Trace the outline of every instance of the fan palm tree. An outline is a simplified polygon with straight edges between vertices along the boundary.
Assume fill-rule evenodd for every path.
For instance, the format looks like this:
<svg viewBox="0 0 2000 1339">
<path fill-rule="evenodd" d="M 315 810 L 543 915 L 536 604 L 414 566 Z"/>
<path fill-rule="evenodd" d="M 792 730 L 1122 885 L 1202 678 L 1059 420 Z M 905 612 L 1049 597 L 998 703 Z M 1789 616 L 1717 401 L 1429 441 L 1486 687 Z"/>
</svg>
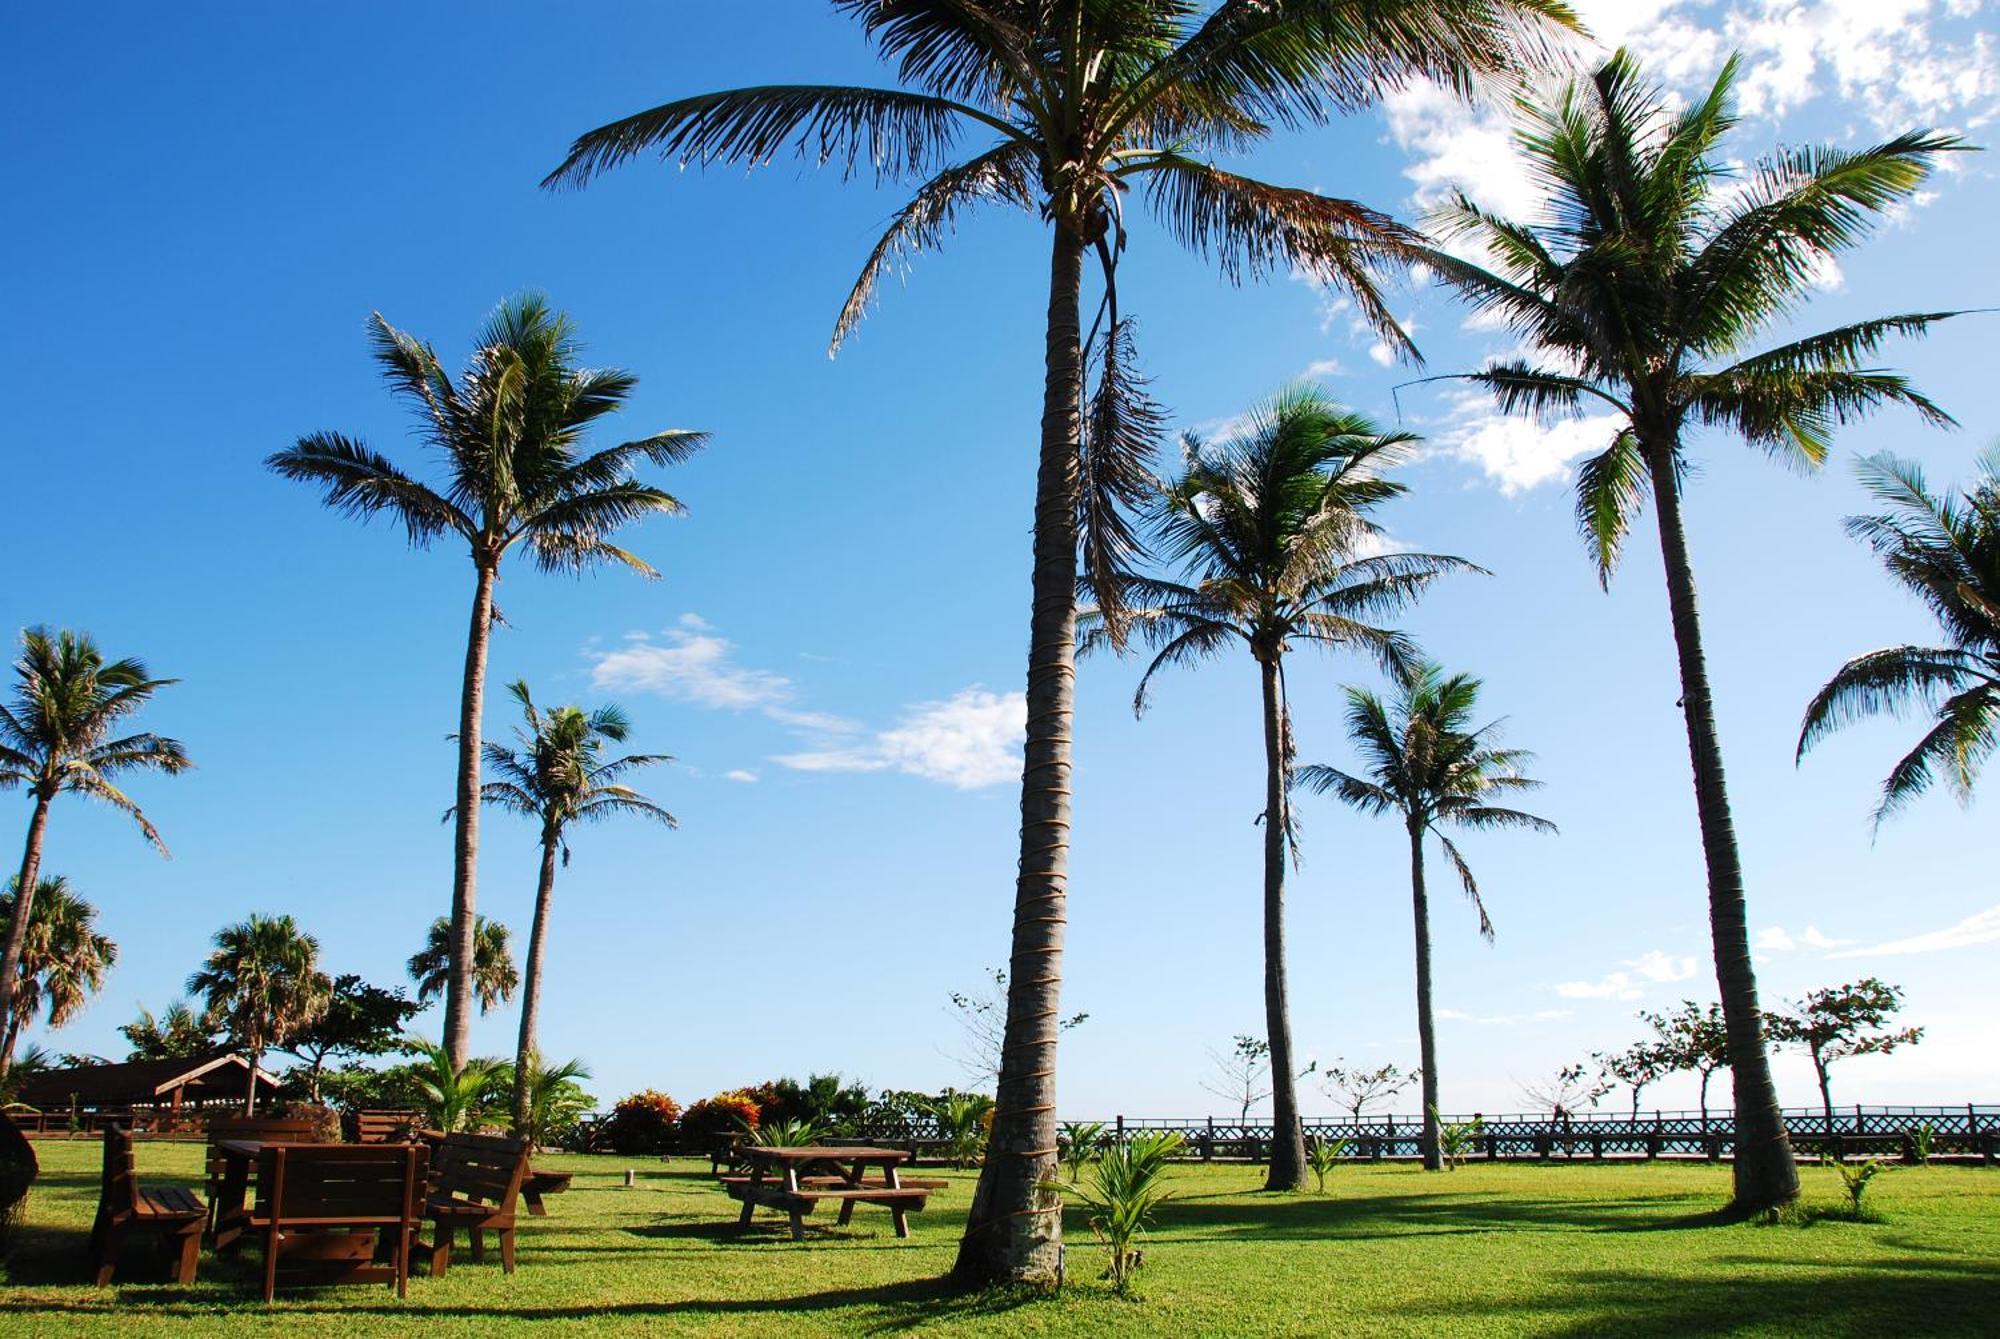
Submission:
<svg viewBox="0 0 2000 1339">
<path fill-rule="evenodd" d="M 96 929 L 97 908 L 73 892 L 64 876 L 58 875 L 39 879 L 17 979 L 15 1008 L 0 1046 L 0 1070 L 11 1063 L 21 1028 L 45 1010 L 49 1029 L 62 1028 L 80 1011 L 90 996 L 102 989 L 106 975 L 118 959 L 118 945 Z M 11 917 L 18 888 L 11 880 L 7 892 L 0 896 L 0 916 Z"/>
<path fill-rule="evenodd" d="M 536 294 L 504 301 L 490 317 L 464 373 L 454 382 L 431 347 L 373 315 L 370 328 L 374 355 L 392 389 L 416 408 L 426 442 L 442 456 L 445 476 L 439 489 L 427 486 L 360 442 L 333 432 L 314 433 L 266 460 L 283 477 L 319 486 L 328 507 L 360 519 L 388 515 L 419 548 L 450 534 L 467 543 L 476 576 L 460 696 L 450 956 L 444 1043 L 458 1063 L 467 1055 L 474 971 L 481 724 L 488 647 L 497 612 L 493 595 L 505 555 L 520 545 L 543 571 L 577 572 L 617 564 L 649 577 L 658 575 L 646 562 L 610 541 L 615 532 L 634 521 L 683 511 L 678 499 L 633 477 L 640 462 L 664 466 L 685 460 L 706 441 L 706 434 L 676 429 L 586 453 L 583 436 L 594 423 L 621 408 L 637 383 L 628 371 L 580 368 L 580 347 L 570 321 Z"/>
<path fill-rule="evenodd" d="M 206 1013 L 199 1014 L 184 1000 L 175 1000 L 160 1017 L 142 1005 L 135 1021 L 120 1026 L 118 1030 L 132 1048 L 127 1061 L 188 1058 L 206 1055 L 216 1048 L 216 1021 Z"/>
<path fill-rule="evenodd" d="M 1457 557 L 1377 550 L 1384 536 L 1370 513 L 1406 489 L 1382 473 L 1408 456 L 1416 438 L 1383 430 L 1302 383 L 1255 410 L 1241 435 L 1211 446 L 1190 439 L 1185 474 L 1164 488 L 1155 528 L 1163 558 L 1183 567 L 1185 581 L 1133 580 L 1132 630 L 1156 651 L 1135 693 L 1135 712 L 1144 713 L 1152 677 L 1164 667 L 1193 663 L 1240 645 L 1255 660 L 1261 678 L 1266 779 L 1263 844 L 1264 973 L 1274 1130 L 1267 1189 L 1296 1191 L 1305 1184 L 1305 1158 L 1287 1004 L 1284 893 L 1286 853 L 1294 838 L 1289 802 L 1295 748 L 1286 698 L 1284 657 L 1295 645 L 1358 650 L 1393 668 L 1408 662 L 1415 651 L 1405 634 L 1369 622 L 1405 608 L 1436 578 L 1452 571 L 1481 570 Z M 1094 610 L 1083 620 L 1085 648 L 1111 641 L 1106 618 Z"/>
<path fill-rule="evenodd" d="M 498 1005 L 510 1001 L 519 983 L 519 974 L 511 954 L 511 930 L 502 923 L 481 916 L 476 918 L 473 961 L 473 978 L 476 1004 L 482 1017 Z M 450 982 L 453 936 L 452 921 L 440 916 L 428 929 L 425 947 L 407 961 L 406 969 L 417 986 L 416 1002 L 425 1005 L 447 994 Z"/>
<path fill-rule="evenodd" d="M 253 1114 L 261 1055 L 319 1017 L 328 1007 L 333 983 L 318 967 L 319 945 L 314 937 L 301 931 L 290 915 L 268 917 L 252 914 L 244 923 L 224 927 L 214 936 L 214 949 L 203 966 L 188 978 L 186 990 L 204 999 L 209 1013 L 227 1028 L 233 1041 L 248 1053 L 250 1068 L 244 1114 Z"/>
<path fill-rule="evenodd" d="M 623 813 L 647 817 L 672 828 L 678 825 L 672 814 L 618 779 L 636 769 L 672 760 L 666 755 L 603 756 L 605 743 L 623 743 L 630 731 L 629 721 L 614 704 L 587 713 L 575 706 L 562 706 L 545 713 L 536 708 L 526 681 L 515 681 L 508 689 L 523 711 L 524 725 L 516 728 L 517 749 L 490 742 L 485 747 L 485 761 L 499 778 L 482 786 L 483 802 L 540 821 L 541 858 L 537 897 L 528 950 L 518 1042 L 514 1067 L 514 1111 L 517 1133 L 528 1128 L 541 983 L 546 959 L 547 933 L 558 862 L 566 866 L 571 856 L 566 834 L 570 823 L 596 821 Z"/>
<path fill-rule="evenodd" d="M 1970 802 L 1973 786 L 2000 730 L 2000 447 L 1980 456 L 1976 481 L 1958 499 L 1932 494 L 1919 467 L 1883 453 L 1858 464 L 1864 486 L 1888 512 L 1848 518 L 1847 531 L 1875 550 L 1892 577 L 1918 596 L 1938 621 L 1946 646 L 1890 646 L 1850 659 L 1807 706 L 1797 750 L 1798 759 L 1827 734 L 1863 716 L 1924 711 L 1932 717 L 1932 728 L 1888 774 L 1874 818 L 1877 824 L 1942 778 L 1963 802 Z"/>
<path fill-rule="evenodd" d="M 1438 1071 L 1433 1016 L 1431 936 L 1425 872 L 1425 838 L 1434 834 L 1478 915 L 1480 936 L 1491 942 L 1494 930 L 1468 862 L 1444 829 L 1526 828 L 1553 833 L 1556 826 L 1542 818 L 1494 802 L 1509 794 L 1540 787 L 1520 771 L 1533 757 L 1523 750 L 1497 748 L 1498 723 L 1473 727 L 1481 681 L 1463 673 L 1448 676 L 1434 663 L 1418 661 L 1397 676 L 1395 699 L 1388 705 L 1366 688 L 1348 687 L 1348 736 L 1364 759 L 1364 775 L 1358 776 L 1317 764 L 1300 769 L 1299 784 L 1318 793 L 1331 793 L 1364 813 L 1401 815 L 1409 837 L 1415 933 L 1417 1005 L 1423 1120 L 1422 1156 L 1426 1170 L 1440 1170 Z"/>
<path fill-rule="evenodd" d="M 17 982 L 34 908 L 49 812 L 55 797 L 68 791 L 99 799 L 131 815 L 145 837 L 165 855 L 166 847 L 143 811 L 115 782 L 124 773 L 148 770 L 176 774 L 193 766 L 180 742 L 148 732 L 115 733 L 172 680 L 152 678 L 143 661 L 131 657 L 108 663 L 88 633 L 35 627 L 23 631 L 12 700 L 0 705 L 0 790 L 22 787 L 34 804 L 15 888 L 27 891 L 15 899 L 0 957 L 0 1035 L 16 1032 Z M 7 1056 L 0 1053 L 0 1075 L 4 1075 Z"/>
<path fill-rule="evenodd" d="M 1833 429 L 1887 402 L 1905 403 L 1936 424 L 1950 419 L 1901 375 L 1862 364 L 1892 334 L 1919 334 L 1950 313 L 1907 313 L 1863 321 L 1751 354 L 1744 348 L 1763 328 L 1798 305 L 1829 258 L 1864 239 L 1876 217 L 1917 190 L 1941 153 L 1962 146 L 1954 136 L 1912 132 L 1865 149 L 1783 148 L 1757 165 L 1739 188 L 1724 188 L 1723 136 L 1734 125 L 1732 60 L 1705 96 L 1674 112 L 1622 51 L 1547 107 L 1527 110 L 1519 149 L 1552 192 L 1544 217 L 1527 223 L 1497 217 L 1462 197 L 1441 212 L 1441 231 L 1485 248 L 1494 270 L 1436 250 L 1430 262 L 1478 311 L 1504 317 L 1539 352 L 1473 373 L 1507 412 L 1570 413 L 1601 405 L 1616 419 L 1607 448 L 1578 469 L 1577 518 L 1606 584 L 1636 515 L 1652 497 L 1666 576 L 1707 876 L 1714 955 L 1736 1078 L 1735 1208 L 1748 1214 L 1794 1199 L 1798 1179 L 1772 1084 L 1748 942 L 1741 862 L 1726 790 L 1682 512 L 1686 432 L 1696 427 L 1722 428 L 1800 468 L 1822 462 Z"/>
<path fill-rule="evenodd" d="M 840 0 L 836 8 L 859 22 L 906 87 L 760 86 L 677 99 L 584 134 L 544 184 L 578 185 L 643 153 L 681 162 L 764 164 L 789 148 L 809 161 L 918 185 L 871 252 L 834 325 L 835 348 L 865 314 L 879 280 L 919 252 L 941 248 L 964 215 L 980 204 L 1031 210 L 1051 225 L 1044 382 L 1035 500 L 1025 748 L 1008 1016 L 993 1135 L 954 1273 L 965 1283 L 1050 1280 L 1060 1272 L 1060 1215 L 1039 1188 L 1056 1168 L 1055 1082 L 1070 807 L 1078 551 L 1101 605 L 1114 615 L 1135 539 L 1125 507 L 1140 495 L 1154 421 L 1138 393 L 1111 275 L 1125 244 L 1124 201 L 1136 185 L 1171 234 L 1233 278 L 1304 272 L 1346 293 L 1393 348 L 1410 348 L 1377 291 L 1370 264 L 1400 256 L 1410 236 L 1386 216 L 1357 203 L 1263 182 L 1217 167 L 1208 156 L 1259 142 L 1275 127 L 1320 124 L 1416 79 L 1433 78 L 1457 90 L 1543 62 L 1576 21 L 1561 0 Z M 1083 269 L 1093 250 L 1105 275 L 1102 374 L 1085 449 Z M 987 137 L 968 157 L 959 151 L 965 135 Z"/>
</svg>

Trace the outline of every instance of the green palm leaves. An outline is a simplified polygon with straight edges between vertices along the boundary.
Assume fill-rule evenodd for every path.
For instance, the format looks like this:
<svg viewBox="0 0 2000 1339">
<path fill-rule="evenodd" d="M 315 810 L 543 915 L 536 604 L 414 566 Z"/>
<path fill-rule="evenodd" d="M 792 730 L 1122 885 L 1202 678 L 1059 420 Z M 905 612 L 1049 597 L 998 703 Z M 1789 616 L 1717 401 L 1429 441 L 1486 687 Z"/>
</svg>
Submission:
<svg viewBox="0 0 2000 1339">
<path fill-rule="evenodd" d="M 473 966 L 473 986 L 481 1015 L 510 1000 L 519 984 L 519 974 L 512 955 L 510 929 L 503 924 L 480 915 L 475 922 Z M 443 996 L 449 988 L 452 932 L 451 919 L 439 916 L 428 928 L 424 947 L 407 961 L 406 970 L 417 986 L 417 1002 L 425 1004 Z"/>
<path fill-rule="evenodd" d="M 35 894 L 16 987 L 15 1010 L 0 1046 L 0 1056 L 11 1058 L 20 1029 L 45 1010 L 48 1026 L 55 1030 L 66 1025 L 103 986 L 106 975 L 118 959 L 118 945 L 96 929 L 97 907 L 74 892 L 64 876 L 42 877 Z M 0 922 L 13 917 L 17 891 L 11 884 L 7 893 L 0 896 Z"/>
<path fill-rule="evenodd" d="M 1933 493 L 1917 465 L 1883 454 L 1864 459 L 1858 468 L 1865 488 L 1887 510 L 1849 518 L 1847 532 L 1877 553 L 1891 577 L 1921 599 L 1936 620 L 1947 644 L 1935 647 L 1904 645 L 1874 650 L 1849 660 L 1808 705 L 1800 732 L 1798 757 L 1841 726 L 1872 715 L 1928 713 L 1933 724 L 1887 776 L 1875 817 L 1878 823 L 1941 781 L 1965 802 L 2000 732 L 2000 448 L 1981 455 L 1975 480 L 1957 498 Z"/>
<path fill-rule="evenodd" d="M 629 734 L 630 722 L 616 705 L 606 705 L 589 712 L 572 705 L 544 711 L 536 706 L 526 681 L 514 681 L 508 691 L 522 709 L 523 725 L 516 728 L 516 748 L 490 742 L 483 747 L 485 761 L 499 779 L 482 785 L 483 802 L 541 821 L 545 838 L 556 843 L 566 864 L 570 853 L 564 835 L 570 823 L 597 821 L 617 814 L 637 814 L 675 828 L 677 821 L 671 813 L 618 779 L 635 769 L 672 761 L 668 755 L 639 754 L 605 757 L 604 744 L 623 742 Z"/>
<path fill-rule="evenodd" d="M 328 1006 L 333 984 L 318 966 L 318 940 L 300 930 L 290 915 L 267 917 L 253 914 L 244 922 L 219 929 L 214 938 L 214 948 L 203 966 L 190 976 L 185 989 L 204 1000 L 209 1014 L 228 1029 L 232 1040 L 249 1052 L 252 1077 L 245 1110 L 251 1110 L 256 1097 L 255 1074 L 262 1054 L 320 1016 Z"/>
</svg>

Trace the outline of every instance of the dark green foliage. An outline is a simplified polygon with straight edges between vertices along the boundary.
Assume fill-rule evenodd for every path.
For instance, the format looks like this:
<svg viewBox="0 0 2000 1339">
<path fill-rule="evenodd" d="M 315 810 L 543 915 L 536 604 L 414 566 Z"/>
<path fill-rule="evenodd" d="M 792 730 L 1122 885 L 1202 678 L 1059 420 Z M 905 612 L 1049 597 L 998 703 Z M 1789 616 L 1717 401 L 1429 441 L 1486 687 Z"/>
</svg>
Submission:
<svg viewBox="0 0 2000 1339">
<path fill-rule="evenodd" d="M 354 973 L 336 976 L 326 1011 L 310 1024 L 295 1032 L 278 1049 L 303 1061 L 307 1097 L 317 1098 L 317 1081 L 329 1062 L 339 1057 L 373 1057 L 399 1050 L 406 1022 L 421 1010 L 421 1006 L 409 1000 L 400 990 L 380 988 L 367 983 Z"/>
</svg>

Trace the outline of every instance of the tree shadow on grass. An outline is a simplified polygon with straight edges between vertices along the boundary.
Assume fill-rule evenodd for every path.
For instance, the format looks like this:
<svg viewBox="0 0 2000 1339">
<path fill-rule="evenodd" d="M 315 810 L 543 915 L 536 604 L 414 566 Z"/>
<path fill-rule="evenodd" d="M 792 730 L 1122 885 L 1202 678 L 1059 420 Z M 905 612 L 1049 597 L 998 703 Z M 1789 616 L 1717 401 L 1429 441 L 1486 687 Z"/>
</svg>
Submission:
<svg viewBox="0 0 2000 1339">
<path fill-rule="evenodd" d="M 1477 1196 L 1435 1194 L 1343 1196 L 1338 1194 L 1224 1199 L 1199 1197 L 1170 1200 L 1159 1212 L 1157 1230 L 1163 1235 L 1196 1240 L 1314 1240 L 1533 1231 L 1637 1232 L 1701 1228 L 1729 1221 L 1714 1211 L 1674 1213 L 1656 1197 L 1606 1199 L 1530 1198 L 1497 1193 Z"/>
</svg>

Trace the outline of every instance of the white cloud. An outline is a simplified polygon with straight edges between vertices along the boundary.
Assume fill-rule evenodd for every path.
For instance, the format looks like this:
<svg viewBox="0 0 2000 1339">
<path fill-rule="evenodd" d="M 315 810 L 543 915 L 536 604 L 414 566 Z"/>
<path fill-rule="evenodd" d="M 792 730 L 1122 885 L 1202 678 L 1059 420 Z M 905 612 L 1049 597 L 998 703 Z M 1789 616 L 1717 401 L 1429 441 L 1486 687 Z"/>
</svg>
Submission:
<svg viewBox="0 0 2000 1339">
<path fill-rule="evenodd" d="M 1556 993 L 1564 998 L 1636 1000 L 1642 998 L 1648 986 L 1682 981 L 1694 976 L 1697 961 L 1691 956 L 1673 956 L 1654 950 L 1620 964 L 1620 969 L 1612 972 L 1595 982 L 1579 980 L 1560 983 L 1555 986 Z"/>
<path fill-rule="evenodd" d="M 1995 906 L 1966 918 L 1947 928 L 1863 948 L 1852 948 L 1828 955 L 1835 958 L 1916 954 L 1943 951 L 2000 940 L 2000 906 Z"/>
<path fill-rule="evenodd" d="M 1498 485 L 1503 493 L 1510 496 L 1546 484 L 1568 482 L 1575 462 L 1608 448 L 1624 420 L 1616 412 L 1547 421 L 1501 413 L 1483 390 L 1463 389 L 1451 396 L 1450 415 L 1431 440 L 1446 452 L 1478 467 L 1487 481 Z"/>
<path fill-rule="evenodd" d="M 795 770 L 822 772 L 867 772 L 892 770 L 963 789 L 974 789 L 1018 779 L 1025 728 L 1025 699 L 1022 693 L 997 694 L 974 686 L 945 700 L 919 703 L 906 708 L 898 724 L 867 739 L 773 757 L 774 762 Z"/>
<path fill-rule="evenodd" d="M 733 644 L 709 631 L 710 625 L 695 614 L 683 615 L 679 626 L 665 630 L 658 638 L 646 633 L 628 634 L 624 648 L 596 654 L 590 680 L 597 689 L 649 692 L 702 707 L 727 710 L 770 709 L 790 700 L 794 688 L 786 676 L 733 663 Z"/>
<path fill-rule="evenodd" d="M 1767 927 L 1757 933 L 1753 941 L 1753 948 L 1771 952 L 1790 952 L 1797 948 L 1797 943 L 1786 931 L 1779 927 Z"/>
<path fill-rule="evenodd" d="M 1808 925 L 1797 937 L 1778 926 L 1767 927 L 1757 932 L 1753 940 L 1753 948 L 1770 953 L 1786 953 L 1803 950 L 1812 950 L 1823 954 L 1856 943 L 1851 939 L 1837 939 L 1826 935 L 1815 926 Z"/>
<path fill-rule="evenodd" d="M 1303 379 L 1313 380 L 1341 375 L 1344 371 L 1343 364 L 1336 358 L 1327 358 L 1314 361 L 1305 368 L 1300 375 Z"/>
<path fill-rule="evenodd" d="M 725 780 L 741 783 L 755 783 L 760 779 L 756 771 L 741 768 L 729 770 L 722 775 Z"/>
</svg>

